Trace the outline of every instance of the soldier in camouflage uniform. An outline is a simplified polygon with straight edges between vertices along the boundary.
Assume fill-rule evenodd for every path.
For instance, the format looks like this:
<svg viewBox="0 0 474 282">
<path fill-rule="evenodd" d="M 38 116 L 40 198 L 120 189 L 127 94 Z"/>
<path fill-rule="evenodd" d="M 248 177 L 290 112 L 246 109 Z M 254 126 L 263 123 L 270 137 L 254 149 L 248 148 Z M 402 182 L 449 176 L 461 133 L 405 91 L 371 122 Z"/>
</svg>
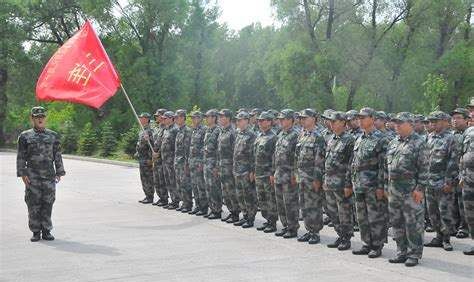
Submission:
<svg viewBox="0 0 474 282">
<path fill-rule="evenodd" d="M 228 109 L 222 109 L 219 113 L 219 123 L 221 127 L 218 139 L 218 158 L 219 174 L 224 202 L 230 213 L 227 217 L 221 219 L 228 223 L 234 223 L 239 221 L 240 209 L 234 184 L 233 167 L 233 156 L 235 140 L 235 132 L 231 124 L 232 116 L 232 112 Z"/>
<path fill-rule="evenodd" d="M 272 167 L 272 163 L 276 140 L 277 138 L 272 129 L 271 125 L 274 118 L 273 114 L 269 112 L 262 112 L 258 118 L 258 122 L 260 131 L 257 136 L 255 142 L 255 180 L 259 206 L 260 206 L 262 215 L 267 221 L 261 226 L 257 227 L 257 230 L 267 233 L 271 233 L 276 231 L 276 222 L 278 218 L 278 214 L 274 188 L 270 178 L 274 173 Z"/>
<path fill-rule="evenodd" d="M 462 108 L 458 108 L 451 112 L 452 120 L 452 124 L 454 128 L 454 135 L 456 143 L 456 150 L 458 153 L 457 160 L 458 164 L 461 156 L 464 138 L 464 131 L 468 128 L 469 112 L 467 109 Z M 456 226 L 457 230 L 456 237 L 459 238 L 464 238 L 468 237 L 469 233 L 468 227 L 466 223 L 464 212 L 464 206 L 461 187 L 458 186 L 458 181 L 454 181 L 454 215 L 456 219 Z"/>
<path fill-rule="evenodd" d="M 250 123 L 249 128 L 256 134 L 258 134 L 259 130 L 259 127 L 257 119 L 262 112 L 262 109 L 258 108 L 254 108 L 250 113 Z"/>
<path fill-rule="evenodd" d="M 389 141 L 390 141 L 397 136 L 396 135 L 395 132 L 386 128 L 387 119 L 388 117 L 384 111 L 377 111 L 374 115 L 375 119 L 374 120 L 374 124 L 375 128 L 385 135 Z"/>
<path fill-rule="evenodd" d="M 427 203 L 428 211 L 431 223 L 437 235 L 432 241 L 425 244 L 428 247 L 442 247 L 447 251 L 452 251 L 453 248 L 450 242 L 450 235 L 455 232 L 455 221 L 453 215 L 454 192 L 453 189 L 454 182 L 456 181 L 458 172 L 456 147 L 454 135 L 448 129 L 450 118 L 448 114 L 440 111 L 436 111 L 430 114 L 428 118 L 433 125 L 434 131 L 428 136 L 427 145 L 429 153 L 428 164 L 428 183 L 426 191 Z"/>
<path fill-rule="evenodd" d="M 386 155 L 386 173 L 385 177 L 386 183 L 385 188 L 389 198 L 389 207 L 391 223 L 393 231 L 393 237 L 397 245 L 397 252 L 394 258 L 389 259 L 389 263 L 405 263 L 406 266 L 413 266 L 417 265 L 422 256 L 423 248 L 424 227 L 423 218 L 424 211 L 423 204 L 423 191 L 427 184 L 427 152 L 424 140 L 413 130 L 414 117 L 411 113 L 403 112 L 397 115 L 394 119 L 396 126 L 398 136 L 390 142 Z"/>
<path fill-rule="evenodd" d="M 154 187 L 155 191 L 159 198 L 159 200 L 152 204 L 160 207 L 168 205 L 168 192 L 166 188 L 163 171 L 163 165 L 162 160 L 159 155 L 159 152 L 161 145 L 162 138 L 165 127 L 163 123 L 163 114 L 168 110 L 164 109 L 158 109 L 155 113 L 155 121 L 157 125 L 153 133 L 153 146 L 155 154 L 153 157 L 153 165 Z"/>
<path fill-rule="evenodd" d="M 283 229 L 279 232 L 275 233 L 276 236 L 282 236 L 285 238 L 293 238 L 297 236 L 297 231 L 299 228 L 298 218 L 299 208 L 297 184 L 295 177 L 296 168 L 295 159 L 295 152 L 298 136 L 296 131 L 293 127 L 294 117 L 294 111 L 290 109 L 286 109 L 281 111 L 278 117 L 280 119 L 281 129 L 275 146 L 274 159 L 274 176 L 272 180 L 275 184 L 275 193 L 278 211 L 280 219 L 283 225 Z"/>
<path fill-rule="evenodd" d="M 345 113 L 336 111 L 325 117 L 331 120 L 331 127 L 333 133 L 327 143 L 325 161 L 325 166 L 324 185 L 327 203 L 327 212 L 338 236 L 335 242 L 327 245 L 330 248 L 337 248 L 342 251 L 350 248 L 351 244 L 350 240 L 353 235 L 353 231 L 352 186 L 350 172 L 350 162 L 354 145 L 354 137 L 346 131 L 346 118 Z"/>
<path fill-rule="evenodd" d="M 354 110 L 350 110 L 346 112 L 347 122 L 347 132 L 353 136 L 354 140 L 356 140 L 362 133 L 361 129 L 360 128 L 359 121 L 357 117 L 358 111 Z M 355 205 L 355 203 L 352 208 L 353 209 L 353 213 L 354 231 L 359 231 L 359 229 L 358 222 L 356 217 L 357 215 Z"/>
<path fill-rule="evenodd" d="M 195 214 L 199 216 L 208 214 L 208 201 L 204 178 L 204 140 L 206 129 L 202 124 L 203 114 L 199 111 L 195 111 L 191 113 L 192 123 L 192 131 L 189 152 L 189 167 L 191 179 L 192 191 L 195 200 L 196 206 L 189 214 Z"/>
<path fill-rule="evenodd" d="M 352 253 L 356 255 L 368 255 L 369 258 L 375 258 L 381 256 L 383 246 L 387 239 L 387 204 L 384 193 L 384 165 L 386 148 L 388 142 L 385 134 L 375 128 L 374 123 L 374 119 L 376 112 L 371 108 L 366 107 L 361 109 L 358 116 L 362 132 L 355 140 L 351 166 L 351 172 L 352 182 L 355 193 L 355 202 L 358 221 L 362 240 L 365 244 L 358 250 L 353 250 Z"/>
<path fill-rule="evenodd" d="M 192 212 L 193 204 L 192 188 L 191 184 L 189 164 L 189 152 L 192 131 L 186 124 L 186 110 L 180 109 L 176 111 L 175 123 L 177 127 L 177 131 L 175 141 L 175 153 L 174 166 L 176 177 L 176 182 L 177 188 L 183 202 L 181 207 L 175 209 L 184 213 Z"/>
<path fill-rule="evenodd" d="M 253 183 L 255 178 L 254 171 L 255 162 L 254 155 L 254 151 L 255 133 L 248 127 L 250 115 L 246 112 L 242 111 L 236 115 L 237 133 L 234 144 L 233 161 L 233 173 L 235 180 L 235 186 L 238 202 L 243 214 L 243 218 L 237 222 L 234 223 L 235 226 L 242 226 L 242 228 L 248 228 L 253 227 L 256 213 L 257 213 L 257 196 L 254 184 Z"/>
<path fill-rule="evenodd" d="M 62 160 L 60 139 L 57 133 L 51 130 L 45 128 L 46 124 L 46 110 L 42 107 L 33 107 L 31 110 L 31 119 L 33 124 L 33 128 L 22 132 L 18 137 L 17 168 L 17 177 L 21 177 L 25 185 L 25 201 L 28 209 L 29 229 L 34 233 L 30 240 L 33 242 L 39 241 L 41 236 L 45 240 L 54 240 L 54 236 L 50 233 L 53 228 L 51 218 L 52 210 L 55 199 L 56 184 L 65 174 Z"/>
<path fill-rule="evenodd" d="M 144 112 L 139 115 L 140 122 L 142 125 L 144 130 L 140 132 L 138 138 L 136 146 L 136 156 L 138 157 L 139 165 L 140 176 L 143 190 L 145 194 L 145 199 L 138 201 L 143 204 L 148 204 L 153 203 L 154 193 L 153 165 L 152 156 L 152 149 L 150 145 L 153 141 L 153 131 L 150 126 L 150 122 L 151 114 Z"/>
<path fill-rule="evenodd" d="M 272 122 L 272 130 L 274 131 L 275 135 L 278 135 L 280 133 L 281 129 L 280 123 L 278 119 L 277 118 L 279 114 L 279 112 L 277 110 L 271 109 L 267 111 L 270 112 L 275 118 Z"/>
<path fill-rule="evenodd" d="M 304 200 L 302 206 L 305 227 L 308 232 L 297 239 L 300 242 L 307 242 L 310 244 L 316 244 L 320 242 L 319 232 L 323 227 L 323 201 L 324 195 L 322 185 L 324 171 L 325 153 L 326 144 L 324 139 L 320 132 L 316 127 L 317 117 L 317 112 L 312 109 L 304 109 L 300 114 L 304 130 L 299 139 L 298 145 L 299 149 L 297 157 L 297 181 Z"/>
<path fill-rule="evenodd" d="M 462 193 L 464 204 L 464 211 L 465 217 L 469 230 L 471 239 L 474 239 L 474 127 L 472 123 L 474 116 L 474 97 L 468 106 L 471 112 L 470 114 L 471 122 L 470 127 L 465 131 L 464 135 L 460 161 L 460 186 L 462 189 Z M 474 246 L 469 249 L 465 249 L 463 253 L 466 255 L 474 255 Z"/>
<path fill-rule="evenodd" d="M 179 207 L 179 203 L 181 199 L 176 186 L 176 180 L 174 167 L 175 151 L 175 143 L 177 131 L 177 128 L 174 123 L 174 119 L 175 115 L 172 111 L 168 111 L 163 114 L 163 121 L 165 128 L 163 132 L 160 149 L 160 157 L 163 163 L 163 172 L 165 184 L 170 197 L 172 201 L 167 205 L 162 207 L 172 210 L 170 209 L 175 209 Z"/>
<path fill-rule="evenodd" d="M 204 139 L 204 178 L 206 187 L 207 197 L 209 201 L 210 213 L 204 216 L 211 220 L 214 219 L 220 219 L 222 211 L 222 193 L 221 184 L 218 175 L 218 138 L 220 130 L 217 126 L 218 111 L 214 109 L 206 111 L 206 118 L 207 126 Z"/>
</svg>

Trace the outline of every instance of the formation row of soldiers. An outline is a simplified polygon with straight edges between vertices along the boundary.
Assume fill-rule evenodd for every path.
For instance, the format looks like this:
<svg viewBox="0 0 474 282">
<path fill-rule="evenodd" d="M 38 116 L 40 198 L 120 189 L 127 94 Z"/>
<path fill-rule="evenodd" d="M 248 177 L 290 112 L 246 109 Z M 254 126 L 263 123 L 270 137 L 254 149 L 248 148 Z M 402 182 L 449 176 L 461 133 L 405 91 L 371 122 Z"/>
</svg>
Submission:
<svg viewBox="0 0 474 282">
<path fill-rule="evenodd" d="M 350 249 L 354 224 L 358 223 L 363 246 L 352 254 L 375 258 L 380 256 L 391 226 L 398 253 L 389 262 L 415 266 L 422 257 L 425 222 L 425 208 L 436 237 L 424 246 L 441 247 L 448 251 L 453 249 L 449 239 L 452 234 L 468 232 L 474 240 L 474 127 L 467 128 L 474 114 L 474 99 L 466 109 L 460 107 L 449 114 L 439 111 L 431 113 L 427 118 L 403 112 L 391 117 L 370 108 L 346 112 L 328 110 L 321 115 L 311 108 L 296 112 L 288 108 L 280 112 L 242 109 L 235 115 L 228 109 L 217 110 L 211 109 L 204 114 L 198 111 L 191 112 L 192 127 L 186 125 L 186 110 L 169 111 L 164 109 L 156 110 L 154 127 L 150 125 L 151 114 L 141 113 L 140 119 L 144 129 L 139 135 L 137 149 L 143 190 L 146 196 L 141 202 L 222 221 L 246 228 L 252 228 L 259 207 L 266 222 L 256 230 L 288 238 L 298 237 L 300 208 L 307 233 L 298 238 L 299 242 L 320 243 L 319 233 L 323 226 L 323 211 L 327 214 L 338 236 L 337 240 L 327 246 L 341 250 Z M 231 213 L 222 218 L 223 203 Z M 284 227 L 278 232 L 276 224 L 278 218 Z M 474 249 L 465 250 L 465 255 L 474 255 Z M 160 200 L 153 203 L 155 192 Z M 456 211 L 459 215 L 456 223 Z"/>
</svg>

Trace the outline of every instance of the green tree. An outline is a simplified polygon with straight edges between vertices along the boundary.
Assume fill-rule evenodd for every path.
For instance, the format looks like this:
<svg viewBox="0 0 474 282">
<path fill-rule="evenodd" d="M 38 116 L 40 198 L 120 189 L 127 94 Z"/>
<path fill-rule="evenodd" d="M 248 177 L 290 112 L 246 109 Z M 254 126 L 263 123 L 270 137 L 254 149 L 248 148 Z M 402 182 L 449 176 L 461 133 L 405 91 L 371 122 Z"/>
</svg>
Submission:
<svg viewBox="0 0 474 282">
<path fill-rule="evenodd" d="M 64 153 L 68 154 L 72 154 L 76 152 L 77 151 L 78 143 L 78 136 L 76 128 L 75 128 L 73 123 L 69 120 L 64 123 L 64 127 L 62 135 L 62 148 Z"/>
<path fill-rule="evenodd" d="M 119 148 L 126 154 L 131 157 L 136 153 L 136 146 L 138 135 L 139 130 L 138 126 L 134 126 L 125 132 L 121 134 L 121 138 L 119 144 Z"/>
<path fill-rule="evenodd" d="M 102 133 L 101 138 L 100 146 L 101 152 L 101 156 L 107 157 L 109 156 L 115 151 L 117 143 L 112 126 L 111 126 L 110 122 L 105 122 L 102 127 L 101 132 Z"/>
<path fill-rule="evenodd" d="M 78 148 L 80 154 L 88 156 L 92 155 L 95 151 L 97 147 L 98 141 L 98 140 L 91 123 L 87 123 L 83 129 L 80 135 Z"/>
</svg>

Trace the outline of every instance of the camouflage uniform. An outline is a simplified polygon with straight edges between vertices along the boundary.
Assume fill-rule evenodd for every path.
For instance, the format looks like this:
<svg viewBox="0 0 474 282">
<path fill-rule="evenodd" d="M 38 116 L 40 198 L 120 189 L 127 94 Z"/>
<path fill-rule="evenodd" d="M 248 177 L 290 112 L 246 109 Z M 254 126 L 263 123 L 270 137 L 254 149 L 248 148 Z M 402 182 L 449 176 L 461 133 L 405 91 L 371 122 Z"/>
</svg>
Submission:
<svg viewBox="0 0 474 282">
<path fill-rule="evenodd" d="M 278 214 L 274 188 L 270 182 L 270 176 L 274 174 L 272 166 L 272 160 L 275 148 L 275 145 L 277 138 L 272 129 L 267 130 L 269 131 L 259 133 L 256 138 L 255 143 L 255 178 L 258 200 L 262 215 L 272 227 L 276 226 L 276 222 L 278 218 Z M 270 119 L 274 116 L 269 113 L 262 113 L 259 119 Z"/>
<path fill-rule="evenodd" d="M 399 136 L 389 143 L 386 155 L 386 183 L 385 188 L 388 193 L 390 218 L 393 232 L 393 237 L 397 244 L 397 256 L 418 259 L 422 258 L 423 248 L 424 226 L 424 212 L 423 203 L 416 203 L 413 198 L 412 193 L 415 190 L 422 191 L 426 185 L 427 175 L 426 167 L 427 161 L 427 153 L 424 140 L 414 132 L 409 136 L 402 138 Z M 398 114 L 397 119 L 410 122 L 413 120 L 413 115 L 407 112 Z"/>
<path fill-rule="evenodd" d="M 49 231 L 53 229 L 51 218 L 52 210 L 55 199 L 56 184 L 55 179 L 56 176 L 64 176 L 65 174 L 62 160 L 60 139 L 57 133 L 48 129 L 41 130 L 34 128 L 22 132 L 18 138 L 17 169 L 17 177 L 27 176 L 31 182 L 25 188 L 25 200 L 28 210 L 28 222 L 29 228 L 32 232 Z M 44 108 L 40 107 L 36 107 L 32 109 L 32 115 L 46 114 Z"/>
<path fill-rule="evenodd" d="M 177 128 L 175 143 L 175 153 L 174 166 L 176 177 L 176 182 L 177 188 L 183 202 L 182 206 L 184 210 L 192 208 L 193 204 L 189 165 L 188 161 L 191 138 L 192 133 L 190 128 L 185 125 Z"/>
<path fill-rule="evenodd" d="M 226 128 L 221 128 L 218 139 L 218 158 L 219 174 L 221 183 L 222 193 L 224 200 L 224 202 L 231 214 L 239 214 L 240 212 L 239 204 L 237 198 L 234 182 L 233 169 L 233 155 L 235 139 L 235 132 L 231 125 Z"/>
<path fill-rule="evenodd" d="M 429 173 L 426 194 L 429 215 L 432 226 L 437 233 L 439 237 L 443 237 L 444 241 L 448 241 L 451 233 L 455 233 L 455 222 L 453 214 L 454 192 L 446 192 L 442 191 L 444 185 L 452 185 L 457 177 L 458 168 L 456 160 L 457 160 L 454 135 L 447 130 L 440 133 L 433 132 L 428 137 L 427 146 L 429 151 L 428 164 Z M 430 119 L 438 119 L 437 115 L 449 118 L 448 114 L 436 112 L 430 115 Z"/>
<path fill-rule="evenodd" d="M 200 124 L 195 128 L 192 129 L 192 133 L 191 137 L 189 153 L 189 168 L 191 176 L 192 192 L 193 192 L 196 204 L 199 210 L 203 211 L 207 211 L 208 207 L 208 201 L 204 179 L 204 140 L 206 129 L 203 125 Z"/>
<path fill-rule="evenodd" d="M 276 195 L 277 208 L 281 223 L 286 230 L 292 232 L 296 232 L 299 228 L 298 218 L 299 216 L 299 209 L 298 192 L 297 187 L 293 187 L 291 180 L 295 175 L 296 170 L 295 153 L 298 135 L 294 128 L 290 128 L 288 131 L 283 130 L 278 134 L 278 138 L 275 146 L 274 159 L 275 197 Z M 288 117 L 294 113 L 290 110 L 284 110 L 280 113 L 279 118 Z"/>
<path fill-rule="evenodd" d="M 160 155 L 163 162 L 163 173 L 167 191 L 168 191 L 171 198 L 171 205 L 177 206 L 181 200 L 181 198 L 179 194 L 176 186 L 176 182 L 174 166 L 175 143 L 177 131 L 177 127 L 173 124 L 165 127 L 162 138 L 160 150 Z M 163 115 L 171 117 L 175 116 L 173 112 L 167 112 Z"/>
<path fill-rule="evenodd" d="M 218 176 L 214 172 L 218 169 L 218 165 L 217 160 L 219 128 L 216 126 L 212 127 L 207 127 L 204 138 L 204 178 L 206 187 L 207 197 L 209 200 L 209 205 L 212 213 L 220 214 L 222 210 L 222 193 L 220 181 Z"/>
<path fill-rule="evenodd" d="M 471 238 L 474 239 L 474 127 L 470 126 L 465 132 L 463 141 L 463 145 L 461 154 L 460 167 L 460 178 L 463 182 L 462 193 L 463 193 L 464 207 L 465 218 L 468 226 Z"/>
<path fill-rule="evenodd" d="M 149 144 L 153 142 L 153 131 L 149 124 L 143 126 L 144 130 L 140 132 L 137 140 L 136 149 L 138 158 L 140 175 L 142 186 L 142 188 L 147 199 L 153 200 L 154 194 L 153 164 L 152 159 L 152 151 Z M 145 136 L 148 136 L 150 143 L 145 139 Z"/>
<path fill-rule="evenodd" d="M 385 199 L 377 199 L 376 194 L 377 189 L 384 190 L 384 161 L 387 142 L 384 134 L 375 128 L 371 133 L 363 133 L 355 140 L 351 168 L 352 183 L 354 187 L 357 218 L 361 235 L 361 239 L 370 249 L 374 250 L 381 249 L 386 241 L 387 237 L 387 207 L 387 203 Z M 360 112 L 370 115 L 368 108 L 363 108 Z"/>
<path fill-rule="evenodd" d="M 233 172 L 235 179 L 235 188 L 240 209 L 243 213 L 244 219 L 251 223 L 254 221 L 257 210 L 257 195 L 253 181 L 249 178 L 249 174 L 254 172 L 254 168 L 255 162 L 253 149 L 255 140 L 255 133 L 250 129 L 248 128 L 243 131 L 239 130 L 235 139 L 233 157 Z M 237 115 L 237 118 L 248 118 L 248 113 L 242 112 Z"/>
<path fill-rule="evenodd" d="M 325 161 L 325 170 L 324 183 L 327 205 L 327 211 L 336 232 L 340 238 L 348 239 L 353 236 L 353 220 L 352 197 L 346 197 L 344 193 L 344 188 L 352 188 L 350 173 L 350 161 L 354 145 L 354 139 L 352 135 L 347 132 L 344 132 L 339 136 L 333 133 L 327 143 Z"/>
<path fill-rule="evenodd" d="M 163 162 L 161 157 L 159 157 L 154 160 L 153 166 L 154 186 L 155 191 L 159 198 L 163 203 L 168 203 L 168 192 L 166 188 L 165 180 L 163 170 Z M 162 140 L 165 129 L 164 125 L 159 124 L 154 131 L 153 136 L 153 146 L 155 152 L 159 152 L 161 147 Z"/>
</svg>

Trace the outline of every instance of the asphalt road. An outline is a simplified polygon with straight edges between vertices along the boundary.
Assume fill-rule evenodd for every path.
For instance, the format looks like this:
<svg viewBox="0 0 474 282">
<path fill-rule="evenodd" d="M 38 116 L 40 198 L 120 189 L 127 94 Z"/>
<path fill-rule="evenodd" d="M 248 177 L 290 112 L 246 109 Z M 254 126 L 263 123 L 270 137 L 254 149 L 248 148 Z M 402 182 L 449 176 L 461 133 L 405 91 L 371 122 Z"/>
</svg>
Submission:
<svg viewBox="0 0 474 282">
<path fill-rule="evenodd" d="M 391 239 L 381 258 L 373 259 L 352 255 L 350 251 L 342 252 L 327 248 L 326 244 L 335 239 L 335 232 L 326 226 L 321 234 L 322 244 L 310 245 L 280 238 L 251 229 L 244 229 L 223 223 L 137 203 L 143 197 L 139 182 L 138 169 L 113 165 L 64 159 L 67 174 L 57 186 L 57 197 L 53 212 L 55 242 L 29 242 L 30 234 L 27 225 L 27 213 L 24 201 L 24 187 L 15 172 L 15 155 L 10 153 L 0 153 L 1 172 L 0 177 L 1 200 L 0 209 L 1 226 L 0 235 L 0 281 L 215 281 L 398 281 L 474 281 L 474 258 L 462 254 L 462 250 L 474 244 L 470 239 L 453 239 L 454 251 L 449 253 L 441 249 L 426 248 L 420 265 L 413 268 L 388 263 L 387 259 L 395 254 L 395 244 Z M 358 235 L 353 240 L 353 248 L 358 248 L 361 244 Z M 426 238 L 431 239 L 433 234 L 427 234 Z M 305 231 L 301 227 L 300 234 Z"/>
</svg>

